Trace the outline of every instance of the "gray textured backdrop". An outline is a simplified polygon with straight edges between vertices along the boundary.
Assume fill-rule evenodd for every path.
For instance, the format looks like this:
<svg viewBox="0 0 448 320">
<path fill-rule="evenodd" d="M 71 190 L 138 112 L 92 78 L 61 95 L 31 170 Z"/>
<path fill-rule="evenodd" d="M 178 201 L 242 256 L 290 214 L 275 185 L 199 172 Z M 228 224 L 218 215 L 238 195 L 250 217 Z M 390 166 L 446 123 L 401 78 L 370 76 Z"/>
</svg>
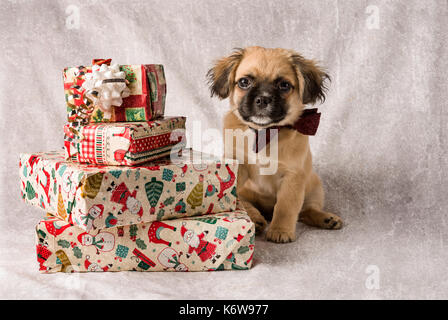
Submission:
<svg viewBox="0 0 448 320">
<path fill-rule="evenodd" d="M 112 298 L 120 296 L 130 298 L 448 298 L 448 280 L 446 275 L 448 234 L 447 229 L 447 90 L 447 1 L 272 1 L 168 1 L 2 1 L 0 13 L 1 62 L 0 83 L 1 128 L 0 257 L 0 298 Z M 243 47 L 248 45 L 294 48 L 307 57 L 318 59 L 326 66 L 333 79 L 326 102 L 321 106 L 322 120 L 318 133 L 311 141 L 316 169 L 322 176 L 327 194 L 327 208 L 340 214 L 346 223 L 342 231 L 324 231 L 298 225 L 299 238 L 295 243 L 281 245 L 268 243 L 258 236 L 254 267 L 251 271 L 184 274 L 160 273 L 135 273 L 64 275 L 39 275 L 35 261 L 34 226 L 42 214 L 40 210 L 25 205 L 20 199 L 18 169 L 18 152 L 55 150 L 62 148 L 62 126 L 66 122 L 61 70 L 66 66 L 86 64 L 93 58 L 111 58 L 120 64 L 161 63 L 165 64 L 168 87 L 167 114 L 201 120 L 203 129 L 220 128 L 228 103 L 210 99 L 204 77 L 213 60 L 230 52 L 233 47 Z"/>
</svg>

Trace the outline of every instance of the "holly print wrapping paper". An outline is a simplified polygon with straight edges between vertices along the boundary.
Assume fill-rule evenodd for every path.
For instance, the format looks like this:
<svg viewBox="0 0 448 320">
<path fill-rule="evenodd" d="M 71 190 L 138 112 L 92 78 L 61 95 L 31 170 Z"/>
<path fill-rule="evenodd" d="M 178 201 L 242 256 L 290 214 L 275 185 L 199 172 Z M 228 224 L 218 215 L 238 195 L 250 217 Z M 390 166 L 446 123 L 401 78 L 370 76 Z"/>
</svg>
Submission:
<svg viewBox="0 0 448 320">
<path fill-rule="evenodd" d="M 121 105 L 117 106 L 112 106 L 111 112 L 106 112 L 100 108 L 95 98 L 99 94 L 97 89 L 89 91 L 85 84 L 86 80 L 92 73 L 92 66 L 66 67 L 63 72 L 65 98 L 67 107 L 68 121 L 75 126 L 89 123 L 106 122 L 125 122 L 148 121 L 163 116 L 165 111 L 166 89 L 166 82 L 163 65 L 157 64 L 146 64 L 144 65 L 119 65 L 119 71 L 124 73 L 127 88 L 126 95 L 123 95 Z M 106 87 L 114 84 L 115 79 L 105 79 L 110 82 L 104 84 Z M 110 64 L 110 60 L 103 65 Z"/>
<path fill-rule="evenodd" d="M 236 207 L 236 188 L 238 164 L 237 160 L 220 158 L 188 149 L 184 149 L 180 157 L 172 160 L 165 158 L 130 167 L 75 163 L 65 161 L 63 152 L 48 152 L 21 154 L 19 166 L 21 181 L 21 197 L 27 203 L 37 206 L 86 231 L 183 217 L 197 215 L 233 211 Z"/>
<path fill-rule="evenodd" d="M 145 122 L 133 122 L 92 124 L 80 127 L 79 131 L 79 135 L 72 132 L 69 125 L 64 126 L 65 135 L 64 140 L 65 158 L 75 162 L 96 164 L 119 165 L 134 165 L 163 157 L 169 155 L 171 150 L 174 145 L 178 148 L 184 148 L 186 143 L 185 132 L 186 117 L 163 117 L 156 120 Z"/>
<path fill-rule="evenodd" d="M 240 270 L 249 269 L 252 264 L 252 258 L 254 253 L 255 231 L 254 225 L 245 211 L 239 209 L 235 211 L 216 214 L 163 221 L 158 221 L 119 227 L 115 227 L 89 232 L 68 223 L 56 217 L 47 217 L 38 223 L 36 230 L 36 240 L 37 260 L 39 264 L 39 270 L 44 273 L 65 272 L 118 271 L 187 271 Z"/>
</svg>

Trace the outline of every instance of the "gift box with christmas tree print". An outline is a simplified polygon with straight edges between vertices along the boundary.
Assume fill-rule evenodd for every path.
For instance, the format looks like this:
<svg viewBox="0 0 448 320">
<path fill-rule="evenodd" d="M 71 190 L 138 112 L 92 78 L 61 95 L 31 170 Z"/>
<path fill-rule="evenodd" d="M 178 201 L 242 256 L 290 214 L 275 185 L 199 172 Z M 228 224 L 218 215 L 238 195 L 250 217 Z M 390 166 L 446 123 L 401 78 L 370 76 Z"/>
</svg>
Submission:
<svg viewBox="0 0 448 320">
<path fill-rule="evenodd" d="M 177 149 L 184 148 L 186 143 L 185 134 L 185 117 L 163 117 L 156 120 L 145 122 L 130 122 L 90 124 L 85 126 L 81 126 L 75 129 L 67 124 L 64 128 L 65 133 L 64 140 L 65 156 L 67 160 L 83 163 L 115 165 L 134 165 L 163 157 L 169 155 L 171 150 L 175 146 Z"/>
<path fill-rule="evenodd" d="M 237 160 L 219 158 L 187 149 L 180 154 L 174 154 L 170 157 L 149 162 L 136 166 L 108 166 L 67 162 L 63 152 L 50 152 L 21 154 L 20 161 L 21 193 L 22 198 L 25 202 L 42 208 L 87 231 L 139 223 L 235 210 L 236 206 L 236 176 L 238 168 Z"/>
<path fill-rule="evenodd" d="M 97 59 L 92 61 L 92 66 L 66 67 L 63 73 L 65 97 L 69 123 L 74 126 L 83 125 L 94 122 L 124 122 L 147 121 L 152 120 L 164 115 L 166 95 L 166 83 L 163 65 L 154 64 L 136 65 L 111 65 L 111 59 Z"/>
<path fill-rule="evenodd" d="M 43 273 L 66 272 L 121 271 L 207 271 L 231 269 L 235 270 L 250 269 L 254 250 L 255 230 L 254 225 L 243 210 L 238 209 L 232 212 L 226 212 L 198 217 L 192 217 L 163 221 L 158 221 L 104 229 L 87 232 L 56 217 L 47 217 L 38 223 L 36 230 L 36 246 L 39 269 Z"/>
</svg>

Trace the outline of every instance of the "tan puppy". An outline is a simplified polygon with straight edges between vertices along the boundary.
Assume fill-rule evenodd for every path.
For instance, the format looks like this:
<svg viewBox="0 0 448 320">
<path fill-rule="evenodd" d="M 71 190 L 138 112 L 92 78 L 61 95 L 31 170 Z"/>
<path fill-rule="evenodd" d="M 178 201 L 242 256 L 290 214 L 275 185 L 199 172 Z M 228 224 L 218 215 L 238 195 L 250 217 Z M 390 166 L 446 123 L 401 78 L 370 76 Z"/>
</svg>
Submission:
<svg viewBox="0 0 448 320">
<path fill-rule="evenodd" d="M 226 155 L 230 154 L 241 162 L 238 177 L 237 193 L 248 213 L 256 225 L 257 233 L 262 232 L 267 225 L 266 217 L 273 217 L 266 235 L 268 240 L 276 242 L 289 242 L 295 240 L 296 222 L 299 220 L 309 225 L 329 229 L 340 229 L 343 221 L 336 215 L 323 210 L 324 194 L 320 179 L 312 169 L 312 158 L 307 136 L 287 126 L 295 123 L 301 116 L 305 105 L 325 100 L 325 81 L 330 77 L 311 60 L 307 60 L 297 53 L 287 49 L 270 49 L 259 47 L 250 47 L 243 49 L 236 49 L 230 56 L 219 59 L 207 75 L 210 82 L 211 94 L 223 99 L 229 97 L 231 110 L 226 114 L 224 121 L 224 129 L 238 129 L 234 135 L 234 141 L 225 141 Z M 261 160 L 251 165 L 248 159 L 250 145 L 245 145 L 243 152 L 238 157 L 237 143 L 238 135 L 250 136 L 251 129 L 260 129 L 280 126 L 278 133 L 278 157 L 277 167 L 276 173 L 271 175 L 260 175 Z M 266 144 L 266 155 L 271 155 L 271 144 Z"/>
</svg>

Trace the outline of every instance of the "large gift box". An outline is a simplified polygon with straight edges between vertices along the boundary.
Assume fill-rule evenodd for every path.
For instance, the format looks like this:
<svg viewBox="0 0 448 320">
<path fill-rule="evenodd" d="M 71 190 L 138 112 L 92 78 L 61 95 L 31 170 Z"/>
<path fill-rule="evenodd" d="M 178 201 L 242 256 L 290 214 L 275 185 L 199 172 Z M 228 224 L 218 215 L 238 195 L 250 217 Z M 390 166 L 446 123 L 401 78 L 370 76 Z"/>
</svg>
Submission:
<svg viewBox="0 0 448 320">
<path fill-rule="evenodd" d="M 184 149 L 180 156 L 173 153 L 171 157 L 131 167 L 82 164 L 65 161 L 64 152 L 46 152 L 21 154 L 20 161 L 21 192 L 22 198 L 27 203 L 38 206 L 87 231 L 112 227 L 203 214 L 236 210 L 236 176 L 238 168 L 238 160 L 226 159 Z"/>
<path fill-rule="evenodd" d="M 166 83 L 163 65 L 152 64 L 140 65 L 110 65 L 110 59 L 106 60 L 95 61 L 93 66 L 66 67 L 63 73 L 65 97 L 69 122 L 75 125 L 96 122 L 124 122 L 147 121 L 163 116 L 165 107 L 166 93 Z"/>
<path fill-rule="evenodd" d="M 75 130 L 67 124 L 64 128 L 65 135 L 64 139 L 65 157 L 69 160 L 82 163 L 117 165 L 126 165 L 130 166 L 156 159 L 169 155 L 172 148 L 176 145 L 176 148 L 184 148 L 186 143 L 185 134 L 185 117 L 166 117 L 147 122 L 98 123 L 79 127 Z"/>
<path fill-rule="evenodd" d="M 238 209 L 237 211 L 220 213 L 211 215 L 145 223 L 104 229 L 89 233 L 56 217 L 47 217 L 38 223 L 36 227 L 37 241 L 36 245 L 39 270 L 44 273 L 65 272 L 112 271 L 206 271 L 232 269 L 236 270 L 247 269 L 251 267 L 254 250 L 255 232 L 254 224 L 243 210 Z"/>
</svg>

